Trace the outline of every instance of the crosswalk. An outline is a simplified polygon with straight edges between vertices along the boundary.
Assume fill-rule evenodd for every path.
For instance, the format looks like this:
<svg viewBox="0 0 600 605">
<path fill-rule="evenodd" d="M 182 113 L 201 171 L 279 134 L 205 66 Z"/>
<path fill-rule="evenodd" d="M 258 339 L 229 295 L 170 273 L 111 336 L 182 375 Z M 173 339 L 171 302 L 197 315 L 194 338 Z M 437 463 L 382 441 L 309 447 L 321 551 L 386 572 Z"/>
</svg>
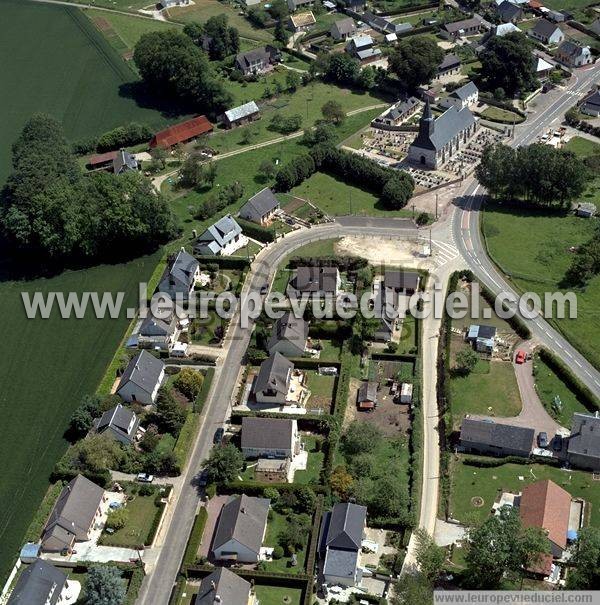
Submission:
<svg viewBox="0 0 600 605">
<path fill-rule="evenodd" d="M 459 251 L 454 245 L 438 240 L 431 240 L 432 250 L 432 261 L 436 267 L 440 267 L 451 262 L 459 256 Z M 429 238 L 422 237 L 420 239 L 420 243 L 425 244 L 429 244 Z"/>
</svg>

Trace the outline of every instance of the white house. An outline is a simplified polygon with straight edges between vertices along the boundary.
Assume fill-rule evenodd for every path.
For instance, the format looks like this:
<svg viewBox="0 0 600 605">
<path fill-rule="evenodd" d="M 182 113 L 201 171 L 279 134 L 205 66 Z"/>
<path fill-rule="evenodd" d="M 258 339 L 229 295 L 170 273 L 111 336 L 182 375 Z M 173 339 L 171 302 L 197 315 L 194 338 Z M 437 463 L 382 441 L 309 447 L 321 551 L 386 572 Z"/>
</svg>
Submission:
<svg viewBox="0 0 600 605">
<path fill-rule="evenodd" d="M 445 108 L 455 107 L 459 111 L 477 104 L 478 100 L 478 89 L 473 82 L 469 82 L 450 93 L 450 95 L 440 101 L 440 105 Z"/>
<path fill-rule="evenodd" d="M 241 450 L 246 458 L 286 458 L 293 459 L 298 453 L 300 449 L 300 442 L 297 424 L 296 420 L 276 418 L 245 417 L 242 419 Z"/>
<path fill-rule="evenodd" d="M 138 402 L 145 405 L 152 405 L 155 401 L 160 387 L 164 381 L 165 377 L 165 366 L 163 362 L 145 350 L 143 350 L 131 359 L 121 378 L 117 393 L 124 401 L 131 402 Z"/>
<path fill-rule="evenodd" d="M 203 233 L 199 237 L 194 247 L 194 251 L 198 254 L 205 255 L 218 255 L 225 256 L 230 255 L 247 244 L 249 240 L 243 234 L 240 226 L 230 214 L 228 214 L 220 219 L 212 225 Z"/>
<path fill-rule="evenodd" d="M 580 67 L 592 63 L 593 57 L 589 46 L 583 46 L 565 39 L 560 45 L 556 52 L 555 58 L 562 63 L 570 67 Z"/>
<path fill-rule="evenodd" d="M 534 39 L 539 41 L 547 45 L 553 46 L 559 44 L 564 41 L 565 37 L 564 33 L 556 23 L 552 23 L 545 19 L 540 19 L 533 28 L 528 31 L 528 35 Z"/>
</svg>

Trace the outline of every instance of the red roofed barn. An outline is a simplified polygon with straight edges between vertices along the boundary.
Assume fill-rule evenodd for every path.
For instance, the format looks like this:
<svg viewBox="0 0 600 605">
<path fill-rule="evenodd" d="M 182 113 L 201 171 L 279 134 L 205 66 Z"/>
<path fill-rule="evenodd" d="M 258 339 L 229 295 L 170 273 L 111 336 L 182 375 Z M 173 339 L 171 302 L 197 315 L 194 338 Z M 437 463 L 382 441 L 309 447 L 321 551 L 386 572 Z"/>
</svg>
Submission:
<svg viewBox="0 0 600 605">
<path fill-rule="evenodd" d="M 213 126 L 205 116 L 200 116 L 172 126 L 155 134 L 148 145 L 152 148 L 161 147 L 166 149 L 180 143 L 185 143 L 201 135 L 212 132 Z"/>
</svg>

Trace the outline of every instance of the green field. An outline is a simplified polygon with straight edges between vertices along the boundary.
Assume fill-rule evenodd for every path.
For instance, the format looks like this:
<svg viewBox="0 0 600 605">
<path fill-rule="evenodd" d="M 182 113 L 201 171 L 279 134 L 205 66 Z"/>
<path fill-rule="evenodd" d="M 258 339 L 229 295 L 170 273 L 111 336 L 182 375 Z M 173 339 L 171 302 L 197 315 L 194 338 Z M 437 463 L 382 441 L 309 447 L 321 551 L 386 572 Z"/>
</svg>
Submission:
<svg viewBox="0 0 600 605">
<path fill-rule="evenodd" d="M 2 18 L 0 22 L 0 56 L 11 57 L 10 61 L 4 60 L 0 77 L 0 88 L 11 93 L 0 96 L 0 108 L 3 118 L 0 122 L 0 183 L 4 181 L 9 171 L 10 149 L 25 122 L 37 111 L 48 112 L 63 122 L 67 136 L 73 140 L 95 135 L 126 122 L 134 120 L 145 123 L 154 128 L 162 127 L 167 121 L 157 110 L 139 107 L 136 101 L 126 95 L 127 85 L 137 80 L 135 74 L 103 37 L 81 10 L 74 8 L 42 4 L 20 0 L 3 0 L 2 5 Z"/>
<path fill-rule="evenodd" d="M 0 464 L 3 470 L 3 477 L 0 483 L 0 579 L 5 576 L 13 563 L 28 525 L 48 486 L 48 478 L 55 462 L 68 447 L 63 435 L 71 414 L 77 406 L 82 395 L 93 392 L 98 385 L 129 322 L 126 318 L 95 320 L 90 309 L 84 319 L 62 320 L 57 311 L 47 320 L 27 320 L 21 300 L 21 291 L 32 293 L 36 291 L 83 292 L 126 292 L 125 305 L 135 305 L 139 281 L 149 277 L 158 261 L 160 252 L 125 264 L 102 266 L 81 271 L 66 272 L 57 277 L 23 282 L 4 281 L 0 286 L 0 311 L 6 319 L 0 354 L 3 360 L 0 369 L 0 384 L 4 385 L 0 405 Z"/>
</svg>

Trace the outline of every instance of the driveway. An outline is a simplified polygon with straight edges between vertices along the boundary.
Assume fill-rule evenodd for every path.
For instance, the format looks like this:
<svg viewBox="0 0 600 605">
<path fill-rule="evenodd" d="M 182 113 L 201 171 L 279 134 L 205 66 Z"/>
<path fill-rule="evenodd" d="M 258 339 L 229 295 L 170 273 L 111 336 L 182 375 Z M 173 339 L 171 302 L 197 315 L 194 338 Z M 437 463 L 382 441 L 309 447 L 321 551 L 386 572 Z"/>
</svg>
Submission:
<svg viewBox="0 0 600 605">
<path fill-rule="evenodd" d="M 229 497 L 225 495 L 223 496 L 216 496 L 209 501 L 206 507 L 208 515 L 198 555 L 201 557 L 208 557 L 213 535 L 219 515 L 223 506 L 227 501 Z"/>
</svg>

